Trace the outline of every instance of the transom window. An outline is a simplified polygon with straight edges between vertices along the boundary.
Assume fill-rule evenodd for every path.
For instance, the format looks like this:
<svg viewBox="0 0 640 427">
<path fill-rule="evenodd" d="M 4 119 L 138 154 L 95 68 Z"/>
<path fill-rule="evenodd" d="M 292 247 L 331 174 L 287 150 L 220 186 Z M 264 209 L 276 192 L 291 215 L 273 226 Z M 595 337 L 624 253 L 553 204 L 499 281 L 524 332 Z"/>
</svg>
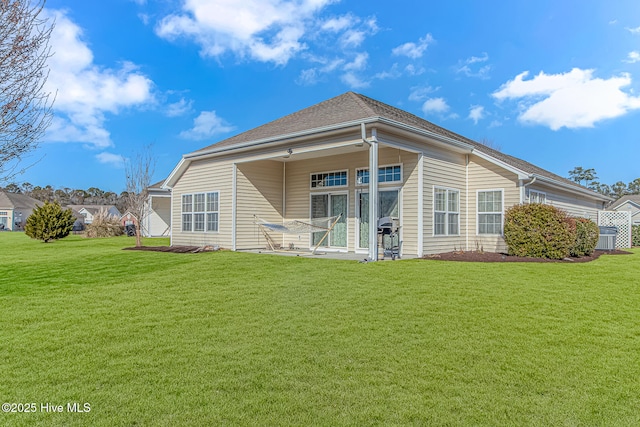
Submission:
<svg viewBox="0 0 640 427">
<path fill-rule="evenodd" d="M 326 172 L 311 174 L 311 188 L 338 187 L 347 187 L 347 171 Z"/>
<path fill-rule="evenodd" d="M 459 235 L 459 191 L 457 190 L 435 187 L 434 190 L 434 235 Z"/>
<path fill-rule="evenodd" d="M 204 193 L 186 194 L 182 195 L 182 231 L 205 232 L 217 232 L 219 227 L 219 192 Z"/>
<path fill-rule="evenodd" d="M 378 183 L 402 183 L 402 169 L 401 165 L 392 165 L 390 166 L 385 166 L 379 167 L 378 172 Z M 356 169 L 356 181 L 358 185 L 364 185 L 369 183 L 370 179 L 369 168 L 365 168 L 361 169 Z"/>
<path fill-rule="evenodd" d="M 478 215 L 478 234 L 502 234 L 503 207 L 502 194 L 503 194 L 502 190 L 489 190 L 487 191 L 478 191 L 478 200 L 477 198 L 478 205 L 477 209 Z"/>
<path fill-rule="evenodd" d="M 529 202 L 532 203 L 538 203 L 545 204 L 546 202 L 546 195 L 545 193 L 533 190 L 530 190 L 529 195 Z"/>
</svg>

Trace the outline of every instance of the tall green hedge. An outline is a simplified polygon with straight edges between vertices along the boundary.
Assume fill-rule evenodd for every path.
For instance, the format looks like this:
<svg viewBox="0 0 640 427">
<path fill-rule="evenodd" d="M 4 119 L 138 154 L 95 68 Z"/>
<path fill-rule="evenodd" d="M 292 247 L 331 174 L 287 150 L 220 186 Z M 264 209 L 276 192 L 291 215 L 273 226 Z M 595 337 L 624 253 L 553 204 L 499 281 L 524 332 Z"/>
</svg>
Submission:
<svg viewBox="0 0 640 427">
<path fill-rule="evenodd" d="M 504 236 L 510 255 L 542 258 L 561 259 L 568 257 L 575 240 L 575 230 L 565 212 L 551 205 L 534 203 L 528 204 L 514 205 L 505 212 Z"/>
<path fill-rule="evenodd" d="M 585 218 L 570 218 L 570 221 L 574 221 L 575 237 L 574 244 L 570 250 L 570 255 L 574 257 L 589 256 L 595 251 L 599 238 L 599 227 L 592 221 Z"/>
<path fill-rule="evenodd" d="M 597 245 L 599 236 L 599 229 L 593 221 L 585 218 L 572 218 L 565 212 L 551 205 L 533 203 L 529 204 L 515 205 L 507 210 L 505 215 L 504 236 L 510 255 L 557 259 L 562 259 L 570 256 L 577 257 L 592 255 Z"/>
</svg>

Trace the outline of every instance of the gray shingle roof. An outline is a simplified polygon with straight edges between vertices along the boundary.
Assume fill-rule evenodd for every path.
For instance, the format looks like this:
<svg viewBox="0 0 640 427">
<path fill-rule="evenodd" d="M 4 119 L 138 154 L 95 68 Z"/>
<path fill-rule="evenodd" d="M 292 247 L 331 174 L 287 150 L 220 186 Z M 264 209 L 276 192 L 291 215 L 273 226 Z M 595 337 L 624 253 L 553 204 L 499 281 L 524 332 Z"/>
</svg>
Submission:
<svg viewBox="0 0 640 427">
<path fill-rule="evenodd" d="M 10 193 L 0 190 L 0 208 L 13 209 L 17 208 L 30 209 L 34 209 L 38 205 L 42 205 L 45 203 L 31 197 L 27 195 L 16 193 Z"/>
<path fill-rule="evenodd" d="M 636 205 L 640 205 L 640 195 L 625 195 L 613 203 L 609 208 L 614 209 L 628 201 L 635 203 Z"/>
<path fill-rule="evenodd" d="M 357 93 L 348 92 L 338 96 L 319 103 L 263 125 L 234 136 L 189 154 L 189 156 L 196 156 L 218 148 L 233 148 L 233 146 L 319 128 L 355 121 L 373 118 L 383 118 L 388 119 L 423 130 L 435 133 L 470 145 L 476 150 L 530 175 L 538 175 L 583 191 L 591 191 L 572 181 L 518 158 L 508 155 L 446 129 L 405 111 Z"/>
</svg>

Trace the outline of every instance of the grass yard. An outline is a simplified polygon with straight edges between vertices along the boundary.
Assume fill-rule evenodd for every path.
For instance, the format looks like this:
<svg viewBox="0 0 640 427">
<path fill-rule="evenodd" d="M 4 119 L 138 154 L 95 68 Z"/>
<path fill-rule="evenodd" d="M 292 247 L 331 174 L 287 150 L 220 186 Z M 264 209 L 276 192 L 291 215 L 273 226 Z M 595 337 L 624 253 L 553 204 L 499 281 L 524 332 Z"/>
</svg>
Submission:
<svg viewBox="0 0 640 427">
<path fill-rule="evenodd" d="M 0 403 L 36 404 L 34 413 L 0 413 L 0 425 L 121 426 L 301 425 L 588 425 L 640 425 L 640 249 L 630 255 L 606 256 L 587 264 L 468 263 L 416 260 L 362 264 L 356 262 L 227 252 L 186 254 L 122 251 L 135 242 L 132 237 L 92 240 L 74 236 L 48 245 L 29 239 L 22 233 L 0 233 Z M 90 412 L 69 412 L 68 403 L 89 404 Z M 169 244 L 167 240 L 144 240 L 147 245 Z"/>
</svg>

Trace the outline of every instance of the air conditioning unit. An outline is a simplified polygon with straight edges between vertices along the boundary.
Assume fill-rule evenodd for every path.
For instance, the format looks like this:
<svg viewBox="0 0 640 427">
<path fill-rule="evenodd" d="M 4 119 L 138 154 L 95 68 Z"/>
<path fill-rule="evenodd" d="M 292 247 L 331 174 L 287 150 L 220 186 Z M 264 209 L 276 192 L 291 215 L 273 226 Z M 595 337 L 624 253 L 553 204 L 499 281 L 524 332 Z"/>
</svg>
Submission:
<svg viewBox="0 0 640 427">
<path fill-rule="evenodd" d="M 599 226 L 600 231 L 598 243 L 595 250 L 607 250 L 612 251 L 616 249 L 616 237 L 618 233 L 618 228 L 610 226 Z"/>
</svg>

